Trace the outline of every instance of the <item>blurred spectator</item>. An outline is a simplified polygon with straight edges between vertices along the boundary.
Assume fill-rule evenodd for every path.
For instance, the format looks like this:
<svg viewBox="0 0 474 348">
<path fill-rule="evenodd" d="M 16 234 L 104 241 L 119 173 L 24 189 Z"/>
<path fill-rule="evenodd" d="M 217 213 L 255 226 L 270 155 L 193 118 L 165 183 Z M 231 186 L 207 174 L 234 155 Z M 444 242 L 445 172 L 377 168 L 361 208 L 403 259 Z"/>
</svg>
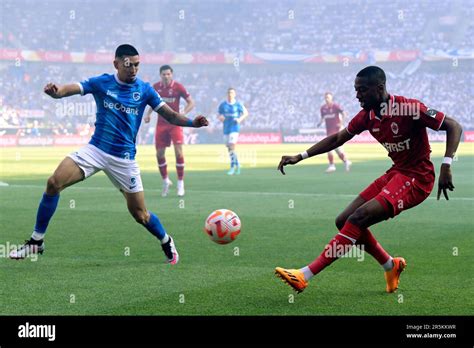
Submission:
<svg viewBox="0 0 474 348">
<path fill-rule="evenodd" d="M 144 51 L 157 53 L 165 51 L 182 52 L 225 52 L 238 55 L 242 52 L 299 52 L 303 53 L 357 51 L 371 49 L 387 50 L 394 49 L 448 49 L 472 46 L 472 24 L 474 0 L 464 0 L 456 3 L 440 0 L 425 1 L 397 0 L 390 1 L 368 0 L 363 1 L 347 0 L 317 1 L 311 0 L 202 0 L 198 1 L 180 0 L 142 0 L 136 3 L 125 0 L 73 0 L 69 1 L 51 0 L 2 0 L 2 13 L 8 13 L 2 20 L 0 40 L 3 47 L 83 52 L 87 51 L 98 52 L 113 51 L 118 43 L 132 42 Z M 459 32 L 453 29 L 463 28 L 466 23 L 471 23 L 470 29 Z"/>
</svg>

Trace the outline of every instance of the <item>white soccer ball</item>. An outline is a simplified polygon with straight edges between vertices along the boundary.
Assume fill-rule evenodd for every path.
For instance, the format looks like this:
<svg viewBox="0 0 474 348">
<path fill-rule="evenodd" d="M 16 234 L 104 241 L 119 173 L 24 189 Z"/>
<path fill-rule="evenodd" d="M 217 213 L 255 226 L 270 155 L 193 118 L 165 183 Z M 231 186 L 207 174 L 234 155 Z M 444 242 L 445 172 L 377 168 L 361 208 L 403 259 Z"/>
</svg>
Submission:
<svg viewBox="0 0 474 348">
<path fill-rule="evenodd" d="M 239 234 L 241 230 L 241 222 L 239 218 L 236 213 L 230 210 L 226 209 L 219 209 L 212 212 L 206 219 L 205 224 L 204 230 L 208 235 L 213 242 L 220 244 L 226 244 L 230 243 L 236 239 Z"/>
</svg>

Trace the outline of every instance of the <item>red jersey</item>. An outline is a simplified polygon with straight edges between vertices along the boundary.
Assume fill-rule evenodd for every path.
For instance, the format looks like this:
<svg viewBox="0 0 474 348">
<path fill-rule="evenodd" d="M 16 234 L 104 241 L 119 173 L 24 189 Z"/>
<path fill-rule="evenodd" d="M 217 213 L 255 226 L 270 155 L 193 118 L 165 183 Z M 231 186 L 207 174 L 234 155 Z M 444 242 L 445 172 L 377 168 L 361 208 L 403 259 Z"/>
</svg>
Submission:
<svg viewBox="0 0 474 348">
<path fill-rule="evenodd" d="M 330 105 L 324 104 L 320 109 L 321 117 L 325 120 L 327 132 L 328 135 L 331 135 L 340 131 L 343 125 L 342 122 L 342 116 L 343 110 L 337 103 L 333 103 Z"/>
<path fill-rule="evenodd" d="M 161 97 L 174 111 L 179 112 L 180 99 L 181 97 L 185 99 L 189 97 L 190 95 L 182 84 L 173 80 L 168 86 L 164 86 L 164 84 L 160 81 L 154 84 L 153 87 L 158 93 Z M 169 122 L 164 119 L 161 115 L 159 115 L 157 124 L 169 124 Z"/>
<path fill-rule="evenodd" d="M 348 123 L 347 130 L 352 135 L 359 134 L 367 129 L 375 139 L 385 147 L 394 163 L 389 171 L 396 170 L 403 174 L 415 178 L 423 183 L 432 183 L 435 177 L 433 164 L 430 160 L 431 151 L 427 134 L 426 127 L 437 130 L 441 127 L 445 117 L 443 113 L 427 107 L 417 99 L 410 99 L 400 96 L 390 96 L 387 108 L 381 110 L 381 119 L 377 118 L 373 111 L 362 110 Z"/>
</svg>

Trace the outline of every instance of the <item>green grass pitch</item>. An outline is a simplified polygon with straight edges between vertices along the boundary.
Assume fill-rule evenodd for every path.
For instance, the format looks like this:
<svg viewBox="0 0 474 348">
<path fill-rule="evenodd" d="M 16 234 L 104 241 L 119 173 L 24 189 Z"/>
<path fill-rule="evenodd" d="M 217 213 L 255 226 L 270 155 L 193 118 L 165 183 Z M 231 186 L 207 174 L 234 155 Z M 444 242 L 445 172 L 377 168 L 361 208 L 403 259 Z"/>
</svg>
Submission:
<svg viewBox="0 0 474 348">
<path fill-rule="evenodd" d="M 240 176 L 230 177 L 225 174 L 228 160 L 223 146 L 201 145 L 185 147 L 186 171 L 186 195 L 181 202 L 173 188 L 169 197 L 160 197 L 161 179 L 156 169 L 154 150 L 151 146 L 139 147 L 138 160 L 141 166 L 148 208 L 158 214 L 168 231 L 175 239 L 181 258 L 177 266 L 165 265 L 158 241 L 128 215 L 123 197 L 101 173 L 64 191 L 47 233 L 45 254 L 36 261 L 15 261 L 0 257 L 0 315 L 349 315 L 473 315 L 474 311 L 472 297 L 474 266 L 474 150 L 472 144 L 462 144 L 453 167 L 455 192 L 450 193 L 451 201 L 436 201 L 436 191 L 421 205 L 372 228 L 374 235 L 392 255 L 406 257 L 408 266 L 402 277 L 399 292 L 386 295 L 382 268 L 367 253 L 363 259 L 345 258 L 339 260 L 313 279 L 304 293 L 297 295 L 272 274 L 275 266 L 291 268 L 303 266 L 312 261 L 336 232 L 334 220 L 338 213 L 364 188 L 391 165 L 382 146 L 375 145 L 350 145 L 345 148 L 354 163 L 352 172 L 346 174 L 339 162 L 337 173 L 325 175 L 326 159 L 324 155 L 288 169 L 284 177 L 275 170 L 281 155 L 296 153 L 306 149 L 306 145 L 238 146 L 244 168 Z M 16 244 L 30 237 L 38 203 L 48 176 L 71 148 L 0 148 L 0 181 L 9 185 L 0 187 L 0 244 L 5 250 L 7 243 Z M 211 242 L 203 231 L 204 220 L 211 211 L 218 208 L 234 209 L 242 220 L 242 231 L 236 242 L 223 246 Z M 433 144 L 433 159 L 438 173 L 444 144 Z M 171 148 L 168 153 L 171 180 L 176 181 Z"/>
</svg>

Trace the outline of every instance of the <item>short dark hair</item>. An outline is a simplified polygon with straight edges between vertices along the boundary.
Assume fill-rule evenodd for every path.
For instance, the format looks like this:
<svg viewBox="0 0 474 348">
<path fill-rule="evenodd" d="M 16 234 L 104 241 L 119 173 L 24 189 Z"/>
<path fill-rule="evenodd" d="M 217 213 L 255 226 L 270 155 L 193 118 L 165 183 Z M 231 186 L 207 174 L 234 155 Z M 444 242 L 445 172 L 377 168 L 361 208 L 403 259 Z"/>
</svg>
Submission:
<svg viewBox="0 0 474 348">
<path fill-rule="evenodd" d="M 375 66 L 369 66 L 365 68 L 358 72 L 357 77 L 364 77 L 368 79 L 369 86 L 370 85 L 377 85 L 382 83 L 385 84 L 386 80 L 386 76 L 384 71 L 379 67 Z"/>
<path fill-rule="evenodd" d="M 159 70 L 160 73 L 160 75 L 162 71 L 167 70 L 171 70 L 169 71 L 173 72 L 173 70 L 171 66 L 169 65 L 164 65 L 162 66 L 161 66 Z"/>
<path fill-rule="evenodd" d="M 333 93 L 332 93 L 328 91 L 329 92 L 325 92 L 324 96 L 330 95 L 333 96 Z"/>
<path fill-rule="evenodd" d="M 136 48 L 131 45 L 127 44 L 123 44 L 119 46 L 118 46 L 115 52 L 115 58 L 121 58 L 125 56 L 132 56 L 139 55 L 138 50 L 137 52 Z"/>
<path fill-rule="evenodd" d="M 231 87 L 229 87 L 227 91 L 228 91 L 228 92 L 232 90 L 236 91 L 235 88 Z"/>
</svg>

